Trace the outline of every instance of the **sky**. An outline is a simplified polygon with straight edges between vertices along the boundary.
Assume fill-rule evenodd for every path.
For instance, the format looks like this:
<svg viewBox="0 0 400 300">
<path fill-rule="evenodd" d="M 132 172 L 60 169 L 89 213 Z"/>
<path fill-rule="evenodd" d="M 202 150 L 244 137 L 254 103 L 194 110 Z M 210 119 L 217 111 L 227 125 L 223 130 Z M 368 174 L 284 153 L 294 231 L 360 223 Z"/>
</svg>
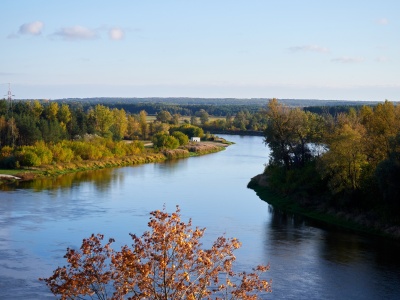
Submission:
<svg viewBox="0 0 400 300">
<path fill-rule="evenodd" d="M 140 0 L 0 0 L 2 19 L 0 29 L 0 94 L 7 95 L 9 82 L 15 99 L 47 99 L 101 97 L 191 97 L 214 98 L 260 98 L 299 99 L 400 101 L 400 0 L 317 0 Z"/>
</svg>

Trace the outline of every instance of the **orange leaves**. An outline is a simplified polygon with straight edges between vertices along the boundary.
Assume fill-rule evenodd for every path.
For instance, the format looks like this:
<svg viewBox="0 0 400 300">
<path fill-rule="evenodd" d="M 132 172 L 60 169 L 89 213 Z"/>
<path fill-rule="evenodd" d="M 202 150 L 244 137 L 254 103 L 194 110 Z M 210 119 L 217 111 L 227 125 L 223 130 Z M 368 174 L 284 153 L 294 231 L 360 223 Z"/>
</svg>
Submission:
<svg viewBox="0 0 400 300">
<path fill-rule="evenodd" d="M 271 291 L 270 283 L 259 278 L 260 274 L 268 270 L 270 266 L 259 266 L 255 269 L 255 273 L 234 273 L 233 268 L 234 256 L 233 251 L 239 248 L 242 244 L 236 239 L 228 239 L 222 236 L 217 239 L 209 250 L 201 249 L 200 239 L 206 229 L 191 228 L 191 220 L 187 223 L 181 221 L 179 206 L 175 212 L 169 215 L 165 210 L 152 212 L 148 226 L 151 228 L 140 237 L 130 233 L 133 242 L 132 247 L 126 245 L 122 247 L 120 251 L 114 251 L 110 245 L 115 241 L 111 238 L 106 245 L 102 246 L 103 235 L 92 235 L 89 239 L 84 239 L 80 251 L 68 249 L 66 256 L 69 266 L 55 269 L 52 276 L 44 280 L 52 292 L 64 299 L 89 296 L 101 299 L 146 299 L 209 299 L 213 294 L 215 299 L 257 299 L 258 294 Z"/>
</svg>

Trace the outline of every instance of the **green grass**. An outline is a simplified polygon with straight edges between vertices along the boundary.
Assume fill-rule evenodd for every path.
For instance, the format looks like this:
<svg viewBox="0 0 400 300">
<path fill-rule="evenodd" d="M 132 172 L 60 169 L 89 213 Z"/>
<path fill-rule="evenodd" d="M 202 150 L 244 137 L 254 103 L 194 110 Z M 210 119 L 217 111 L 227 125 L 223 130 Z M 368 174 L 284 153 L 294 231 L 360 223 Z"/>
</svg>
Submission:
<svg viewBox="0 0 400 300">
<path fill-rule="evenodd" d="M 20 173 L 24 171 L 25 170 L 6 169 L 0 169 L 0 174 L 10 175 L 14 175 L 15 177 L 15 175 Z"/>
</svg>

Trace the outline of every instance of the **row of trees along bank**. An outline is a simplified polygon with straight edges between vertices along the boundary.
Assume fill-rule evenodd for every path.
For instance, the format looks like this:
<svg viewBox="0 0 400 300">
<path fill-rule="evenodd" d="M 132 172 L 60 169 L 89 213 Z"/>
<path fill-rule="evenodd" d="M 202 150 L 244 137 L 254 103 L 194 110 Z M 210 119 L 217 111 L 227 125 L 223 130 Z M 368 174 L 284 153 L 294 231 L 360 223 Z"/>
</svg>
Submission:
<svg viewBox="0 0 400 300">
<path fill-rule="evenodd" d="M 367 218 L 366 224 L 381 221 L 400 225 L 400 107 L 386 101 L 373 107 L 365 106 L 358 110 L 353 109 L 335 115 L 329 114 L 317 114 L 298 108 L 290 108 L 273 99 L 269 103 L 266 111 L 267 127 L 264 132 L 265 142 L 271 148 L 269 164 L 264 168 L 269 187 L 280 194 L 287 195 L 303 204 L 321 209 L 336 209 L 351 214 L 362 211 Z"/>
<path fill-rule="evenodd" d="M 168 120 L 162 120 L 162 113 L 153 122 L 149 122 L 146 111 L 142 111 L 138 114 L 128 114 L 122 109 L 112 109 L 100 104 L 86 111 L 81 107 L 53 102 L 44 103 L 37 101 L 17 101 L 11 109 L 6 101 L 2 100 L 0 104 L 0 167 L 7 168 L 32 167 L 50 164 L 68 163 L 72 161 L 96 160 L 135 155 L 141 155 L 150 151 L 144 148 L 143 144 L 140 140 L 153 141 L 155 151 L 162 151 L 168 149 L 174 149 L 188 143 L 190 136 L 205 137 L 203 130 L 199 127 L 186 123 L 182 124 Z M 129 143 L 121 140 L 134 141 Z"/>
</svg>

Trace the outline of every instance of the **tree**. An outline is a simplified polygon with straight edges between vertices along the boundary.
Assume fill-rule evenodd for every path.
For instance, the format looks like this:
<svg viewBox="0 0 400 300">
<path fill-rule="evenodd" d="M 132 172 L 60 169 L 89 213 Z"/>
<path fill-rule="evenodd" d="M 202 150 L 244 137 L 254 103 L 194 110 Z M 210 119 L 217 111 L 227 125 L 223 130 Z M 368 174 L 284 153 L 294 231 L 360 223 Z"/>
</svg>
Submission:
<svg viewBox="0 0 400 300">
<path fill-rule="evenodd" d="M 161 132 L 157 132 L 159 133 L 154 134 L 152 138 L 153 145 L 154 149 L 160 150 L 169 149 L 176 149 L 179 145 L 179 140 L 168 133 Z"/>
<path fill-rule="evenodd" d="M 202 137 L 204 136 L 204 132 L 202 128 L 193 125 L 187 124 L 183 124 L 182 126 L 176 127 L 171 128 L 170 131 L 172 133 L 175 131 L 179 131 L 187 135 L 189 138 L 194 137 Z"/>
<path fill-rule="evenodd" d="M 5 117 L 0 115 L 0 147 L 5 146 L 7 142 L 7 121 Z"/>
<path fill-rule="evenodd" d="M 264 132 L 265 142 L 271 148 L 270 160 L 270 164 L 279 166 L 283 165 L 288 170 L 295 168 L 302 167 L 307 163 L 313 160 L 314 156 L 318 156 L 318 153 L 312 153 L 311 148 L 311 144 L 316 144 L 321 142 L 321 136 L 324 126 L 323 118 L 312 113 L 296 108 L 291 108 L 279 103 L 276 99 L 272 99 L 268 104 L 268 109 L 265 113 L 267 117 L 267 127 Z"/>
<path fill-rule="evenodd" d="M 366 129 L 366 152 L 368 156 L 368 160 L 375 168 L 382 160 L 388 159 L 391 151 L 390 146 L 391 140 L 396 137 L 397 134 L 400 127 L 400 106 L 395 107 L 392 102 L 386 101 L 381 103 L 372 109 L 371 107 L 364 106 L 361 110 L 360 114 L 361 122 Z"/>
<path fill-rule="evenodd" d="M 180 121 L 181 115 L 176 113 L 176 115 L 175 113 L 172 117 L 171 123 L 175 125 L 179 125 Z"/>
<path fill-rule="evenodd" d="M 72 118 L 72 114 L 67 104 L 62 104 L 58 112 L 58 119 L 62 128 L 66 131 L 67 127 L 70 123 Z"/>
<path fill-rule="evenodd" d="M 114 140 L 122 140 L 127 133 L 128 127 L 128 121 L 126 113 L 124 109 L 118 109 L 114 108 L 112 111 L 114 122 L 112 126 L 111 127 L 111 131 L 113 135 Z"/>
<path fill-rule="evenodd" d="M 139 122 L 141 130 L 142 139 L 147 139 L 148 130 L 147 117 L 147 112 L 145 110 L 141 110 L 139 114 Z"/>
<path fill-rule="evenodd" d="M 192 115 L 190 119 L 190 124 L 193 125 L 197 125 L 198 124 L 197 119 L 198 118 L 194 115 Z"/>
<path fill-rule="evenodd" d="M 61 299 L 85 299 L 85 296 L 90 298 L 107 299 L 112 295 L 111 299 L 124 299 L 125 295 L 131 299 L 160 299 L 164 300 L 181 299 L 256 299 L 263 293 L 271 292 L 271 283 L 260 278 L 261 273 L 266 272 L 270 266 L 257 266 L 252 273 L 238 273 L 233 270 L 233 265 L 235 258 L 233 252 L 241 246 L 240 242 L 235 238 L 229 239 L 222 236 L 217 238 L 210 249 L 202 249 L 200 239 L 204 236 L 205 228 L 192 228 L 191 220 L 186 223 L 181 221 L 180 211 L 178 206 L 175 213 L 170 214 L 165 211 L 152 211 L 148 225 L 151 231 L 147 231 L 140 237 L 130 233 L 133 242 L 132 247 L 124 245 L 119 252 L 112 249 L 113 239 L 109 239 L 108 243 L 102 245 L 103 235 L 92 235 L 89 239 L 84 239 L 80 251 L 68 248 L 65 257 L 68 262 L 68 267 L 60 267 L 55 270 L 52 276 L 43 279 L 54 295 L 61 296 Z"/>
<path fill-rule="evenodd" d="M 46 110 L 46 116 L 49 121 L 53 121 L 57 120 L 58 110 L 59 112 L 59 107 L 57 102 L 51 102 L 47 105 Z"/>
<path fill-rule="evenodd" d="M 32 112 L 36 120 L 39 121 L 40 118 L 44 110 L 44 108 L 41 103 L 37 100 L 34 100 L 32 104 L 31 105 Z"/>
<path fill-rule="evenodd" d="M 243 110 L 240 110 L 235 116 L 233 123 L 235 127 L 241 130 L 246 130 L 246 126 L 250 123 L 249 122 L 247 119 L 248 116 L 247 115 Z"/>
<path fill-rule="evenodd" d="M 171 121 L 172 119 L 172 115 L 170 114 L 171 113 L 165 110 L 163 110 L 158 113 L 157 114 L 156 119 L 161 122 L 163 123 L 167 123 Z"/>
<path fill-rule="evenodd" d="M 202 109 L 195 114 L 199 117 L 199 118 L 202 125 L 206 124 L 209 120 L 209 114 L 203 109 Z"/>
<path fill-rule="evenodd" d="M 127 135 L 129 139 L 138 139 L 141 133 L 141 130 L 139 122 L 134 116 L 130 115 L 128 115 L 127 118 L 128 123 L 127 130 Z"/>
<path fill-rule="evenodd" d="M 328 185 L 333 193 L 337 193 L 343 191 L 354 191 L 360 188 L 362 175 L 368 164 L 367 157 L 365 153 L 365 130 L 355 112 L 350 111 L 349 114 L 339 114 L 337 118 L 337 123 L 334 129 L 326 133 L 325 141 L 329 150 L 322 155 L 320 162 L 320 170 L 323 176 L 329 179 Z"/>
<path fill-rule="evenodd" d="M 96 105 L 94 109 L 90 110 L 88 113 L 90 119 L 93 120 L 95 129 L 102 137 L 107 137 L 111 135 L 110 129 L 114 122 L 114 118 L 113 113 L 109 108 L 103 105 L 99 104 L 97 105 Z"/>
<path fill-rule="evenodd" d="M 172 134 L 172 136 L 176 138 L 179 142 L 179 145 L 184 145 L 188 143 L 189 141 L 189 139 L 187 135 L 179 131 L 174 131 Z"/>
</svg>

